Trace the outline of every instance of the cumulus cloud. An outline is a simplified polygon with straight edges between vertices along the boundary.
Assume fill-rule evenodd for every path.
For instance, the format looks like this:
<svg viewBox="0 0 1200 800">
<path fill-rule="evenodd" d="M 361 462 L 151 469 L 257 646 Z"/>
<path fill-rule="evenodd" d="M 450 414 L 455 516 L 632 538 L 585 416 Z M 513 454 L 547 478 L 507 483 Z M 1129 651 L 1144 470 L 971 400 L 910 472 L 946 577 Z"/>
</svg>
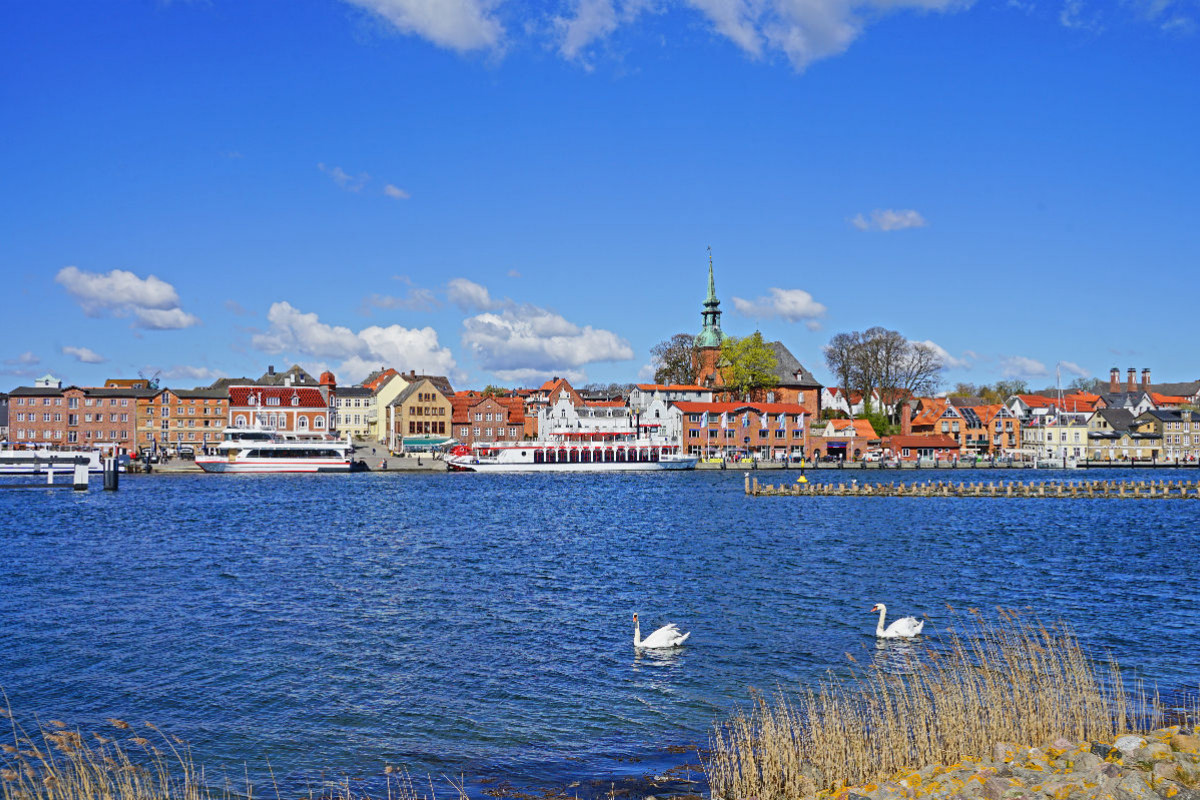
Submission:
<svg viewBox="0 0 1200 800">
<path fill-rule="evenodd" d="M 359 192 L 370 179 L 369 174 L 363 172 L 353 176 L 338 166 L 329 167 L 322 163 L 318 163 L 318 168 L 329 176 L 334 183 L 344 190 L 352 192 Z"/>
<path fill-rule="evenodd" d="M 270 329 L 252 337 L 252 346 L 266 353 L 281 353 L 342 361 L 334 370 L 340 381 L 358 380 L 382 364 L 436 374 L 450 374 L 455 370 L 456 363 L 449 349 L 439 345 L 437 332 L 431 326 L 413 330 L 399 325 L 371 326 L 357 332 L 345 327 L 322 323 L 316 313 L 304 313 L 284 301 L 273 303 L 267 315 Z"/>
<path fill-rule="evenodd" d="M 734 296 L 732 301 L 736 310 L 746 316 L 754 318 L 769 318 L 776 317 L 792 322 L 806 321 L 806 325 L 812 330 L 818 329 L 820 325 L 819 321 L 825 314 L 827 309 L 823 304 L 816 302 L 809 292 L 799 289 L 769 288 L 770 296 L 760 297 L 753 301 Z"/>
<path fill-rule="evenodd" d="M 912 341 L 913 344 L 919 344 L 928 347 L 936 353 L 945 367 L 952 369 L 969 369 L 971 366 L 971 359 L 976 355 L 971 351 L 965 351 L 961 358 L 954 356 L 941 346 L 931 340 L 926 340 L 922 341 Z"/>
<path fill-rule="evenodd" d="M 1047 376 L 1049 371 L 1044 363 L 1031 358 L 1020 356 L 1009 356 L 1001 359 L 1000 364 L 1004 377 L 1015 378 L 1030 378 Z"/>
<path fill-rule="evenodd" d="M 717 34 L 729 40 L 753 59 L 773 51 L 784 55 L 798 72 L 814 61 L 842 53 L 860 35 L 867 24 L 890 12 L 906 10 L 925 11 L 952 11 L 969 6 L 973 0 L 666 0 L 655 7 L 683 6 L 699 13 Z M 574 0 L 572 16 L 554 18 L 554 29 L 559 39 L 559 50 L 564 57 L 582 61 L 588 47 L 614 33 L 619 26 L 633 20 L 651 4 L 640 0 Z"/>
<path fill-rule="evenodd" d="M 487 311 L 498 307 L 497 303 L 493 301 L 487 288 L 466 278 L 456 278 L 449 281 L 447 287 L 447 296 L 450 302 L 465 311 Z"/>
<path fill-rule="evenodd" d="M 386 195 L 394 199 L 408 199 L 412 196 L 408 192 L 390 183 L 384 186 L 383 193 Z"/>
<path fill-rule="evenodd" d="M 9 366 L 30 366 L 40 364 L 40 359 L 31 351 L 27 351 L 14 358 L 5 359 L 3 363 Z"/>
<path fill-rule="evenodd" d="M 55 280 L 74 296 L 88 316 L 101 316 L 107 313 L 120 317 L 134 317 L 136 325 L 143 328 L 161 330 L 186 328 L 199 324 L 200 320 L 195 316 L 181 309 L 179 296 L 173 285 L 152 275 L 142 279 L 131 271 L 115 269 L 107 273 L 94 273 L 81 270 L 74 266 L 66 266 L 57 273 Z"/>
<path fill-rule="evenodd" d="M 414 288 L 404 296 L 397 296 L 378 294 L 372 294 L 364 299 L 361 309 L 364 313 L 369 314 L 373 308 L 392 310 L 427 311 L 437 309 L 440 305 L 432 291 L 421 288 Z"/>
<path fill-rule="evenodd" d="M 345 0 L 353 5 L 371 12 L 387 22 L 401 33 L 419 36 L 439 46 L 461 52 L 500 48 L 505 30 L 494 12 L 500 0 Z"/>
<path fill-rule="evenodd" d="M 64 355 L 68 355 L 74 357 L 79 363 L 94 364 L 106 363 L 107 359 L 89 348 L 83 347 L 64 346 L 60 349 Z"/>
<path fill-rule="evenodd" d="M 498 312 L 486 312 L 464 319 L 462 341 L 483 368 L 505 381 L 529 380 L 537 376 L 579 374 L 579 369 L 591 363 L 633 359 L 633 351 L 628 342 L 611 331 L 576 325 L 553 311 L 529 305 L 508 307 Z"/>
<path fill-rule="evenodd" d="M 1068 361 L 1061 361 L 1058 365 L 1061 369 L 1063 371 L 1078 377 L 1090 377 L 1091 372 L 1074 362 Z"/>
<path fill-rule="evenodd" d="M 193 380 L 203 383 L 210 383 L 218 378 L 225 377 L 226 373 L 221 370 L 204 366 L 176 365 L 160 371 L 156 367 L 143 370 L 149 373 L 158 372 L 164 378 L 170 380 Z"/>
<path fill-rule="evenodd" d="M 915 210 L 875 209 L 866 217 L 860 213 L 850 221 L 859 230 L 888 232 L 913 228 L 925 227 L 927 223 L 921 214 Z"/>
</svg>

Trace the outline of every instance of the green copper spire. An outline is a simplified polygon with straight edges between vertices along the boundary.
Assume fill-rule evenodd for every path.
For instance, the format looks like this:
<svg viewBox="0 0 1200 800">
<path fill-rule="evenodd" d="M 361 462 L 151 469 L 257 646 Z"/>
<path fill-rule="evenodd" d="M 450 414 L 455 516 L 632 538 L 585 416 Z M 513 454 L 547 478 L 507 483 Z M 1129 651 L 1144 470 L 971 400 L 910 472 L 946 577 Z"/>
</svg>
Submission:
<svg viewBox="0 0 1200 800">
<path fill-rule="evenodd" d="M 716 296 L 712 262 L 711 247 L 708 248 L 709 258 L 708 293 L 702 313 L 703 327 L 701 332 L 695 339 L 695 347 L 720 347 L 723 339 L 723 335 L 720 326 L 720 316 L 722 312 L 718 309 L 720 302 Z"/>
</svg>

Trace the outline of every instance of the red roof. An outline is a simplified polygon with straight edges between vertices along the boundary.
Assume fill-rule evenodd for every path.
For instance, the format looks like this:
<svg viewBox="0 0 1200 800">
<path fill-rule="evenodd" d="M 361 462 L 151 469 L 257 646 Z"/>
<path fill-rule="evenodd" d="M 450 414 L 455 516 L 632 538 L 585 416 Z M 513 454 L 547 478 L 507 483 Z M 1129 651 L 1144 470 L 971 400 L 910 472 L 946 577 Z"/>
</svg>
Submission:
<svg viewBox="0 0 1200 800">
<path fill-rule="evenodd" d="M 636 388 L 643 391 L 690 391 L 711 392 L 712 390 L 702 386 L 696 385 L 686 385 L 682 384 L 672 385 L 648 384 L 636 384 Z"/>
<path fill-rule="evenodd" d="M 612 401 L 585 401 L 585 406 L 590 407 L 623 407 L 627 404 L 622 400 L 614 400 Z"/>
<path fill-rule="evenodd" d="M 327 403 L 323 394 L 317 388 L 303 387 L 241 386 L 230 386 L 229 391 L 231 406 L 244 407 L 257 406 L 260 401 L 263 408 L 328 408 Z M 270 398 L 278 398 L 278 404 L 269 404 Z M 257 401 L 252 405 L 249 400 L 253 396 Z M 292 402 L 294 397 L 299 399 L 297 403 Z"/>
<path fill-rule="evenodd" d="M 911 435 L 897 435 L 885 438 L 882 443 L 893 450 L 907 447 L 911 449 L 920 448 L 953 449 L 961 448 L 959 444 L 953 437 L 937 434 L 926 435 L 915 434 Z"/>
<path fill-rule="evenodd" d="M 861 419 L 852 420 L 846 419 L 834 419 L 830 421 L 835 431 L 842 431 L 853 428 L 855 437 L 873 439 L 878 437 L 869 420 Z"/>
</svg>

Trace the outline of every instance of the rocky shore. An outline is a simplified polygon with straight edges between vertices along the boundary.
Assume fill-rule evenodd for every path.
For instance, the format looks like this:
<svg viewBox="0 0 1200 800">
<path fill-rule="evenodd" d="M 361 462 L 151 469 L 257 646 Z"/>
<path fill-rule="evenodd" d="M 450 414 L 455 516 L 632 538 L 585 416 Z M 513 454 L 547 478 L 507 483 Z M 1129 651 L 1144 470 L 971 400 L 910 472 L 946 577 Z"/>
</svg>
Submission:
<svg viewBox="0 0 1200 800">
<path fill-rule="evenodd" d="M 1041 747 L 1024 747 L 1003 743 L 996 744 L 990 759 L 966 759 L 948 766 L 928 766 L 895 776 L 891 781 L 817 793 L 820 800 L 935 800 L 955 798 L 990 800 L 1081 800 L 1095 798 L 1102 800 L 1200 800 L 1200 738 L 1189 729 L 1176 726 L 1141 735 L 1124 735 L 1111 742 L 1054 740 Z"/>
</svg>

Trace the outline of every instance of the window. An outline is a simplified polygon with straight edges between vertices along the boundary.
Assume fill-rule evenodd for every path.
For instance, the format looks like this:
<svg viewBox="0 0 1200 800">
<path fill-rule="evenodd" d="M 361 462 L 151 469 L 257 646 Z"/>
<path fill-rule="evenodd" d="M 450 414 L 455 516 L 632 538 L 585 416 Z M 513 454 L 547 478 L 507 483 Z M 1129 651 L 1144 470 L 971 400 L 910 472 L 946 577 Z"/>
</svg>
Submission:
<svg viewBox="0 0 1200 800">
<path fill-rule="evenodd" d="M 460 427 L 460 437 L 466 437 L 469 435 L 469 431 L 468 427 Z"/>
<path fill-rule="evenodd" d="M 314 419 L 314 429 L 325 429 L 325 421 L 324 417 L 318 416 Z M 302 416 L 301 421 L 305 420 Z"/>
<path fill-rule="evenodd" d="M 481 412 L 475 412 L 474 416 L 474 420 L 478 422 L 478 421 L 482 421 L 483 416 Z"/>
</svg>

